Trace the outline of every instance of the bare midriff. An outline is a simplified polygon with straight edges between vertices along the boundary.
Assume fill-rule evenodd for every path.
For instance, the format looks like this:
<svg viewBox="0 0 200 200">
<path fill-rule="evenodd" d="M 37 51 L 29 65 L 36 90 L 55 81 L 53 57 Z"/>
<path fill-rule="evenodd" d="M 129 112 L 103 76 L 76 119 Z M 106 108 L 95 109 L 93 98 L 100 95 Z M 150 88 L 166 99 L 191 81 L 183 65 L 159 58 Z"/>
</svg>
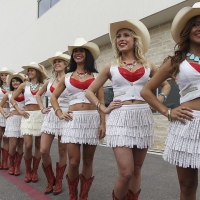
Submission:
<svg viewBox="0 0 200 200">
<path fill-rule="evenodd" d="M 9 108 L 9 104 L 10 103 L 6 102 L 3 107 L 4 108 Z"/>
<path fill-rule="evenodd" d="M 88 110 L 96 110 L 96 107 L 91 104 L 87 103 L 80 103 L 72 105 L 69 107 L 70 112 L 71 111 L 75 111 Z"/>
<path fill-rule="evenodd" d="M 190 101 L 186 102 L 185 102 L 180 105 L 180 107 L 187 107 L 193 110 L 200 110 L 200 98 L 197 98 Z"/>
<path fill-rule="evenodd" d="M 20 115 L 20 113 L 16 110 L 14 110 L 10 112 L 14 115 Z"/>
<path fill-rule="evenodd" d="M 40 110 L 40 108 L 38 104 L 29 104 L 25 106 L 25 110 L 27 111 L 31 111 Z"/>
<path fill-rule="evenodd" d="M 146 102 L 145 101 L 137 100 L 127 100 L 122 102 L 124 106 L 125 105 L 138 104 L 146 104 Z"/>
</svg>

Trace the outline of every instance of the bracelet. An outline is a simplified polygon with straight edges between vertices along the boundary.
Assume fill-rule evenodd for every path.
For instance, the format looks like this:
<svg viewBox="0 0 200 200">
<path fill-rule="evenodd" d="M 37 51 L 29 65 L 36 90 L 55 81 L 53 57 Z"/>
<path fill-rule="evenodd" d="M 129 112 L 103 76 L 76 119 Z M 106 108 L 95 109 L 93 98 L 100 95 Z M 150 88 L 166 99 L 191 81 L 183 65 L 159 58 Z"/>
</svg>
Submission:
<svg viewBox="0 0 200 200">
<path fill-rule="evenodd" d="M 43 114 L 43 110 L 46 108 L 44 106 L 41 110 L 42 115 Z"/>
<path fill-rule="evenodd" d="M 17 105 L 16 101 L 13 105 L 13 107 L 14 109 L 16 104 Z"/>
<path fill-rule="evenodd" d="M 167 97 L 162 91 L 158 96 L 163 96 L 164 98 L 164 103 L 166 101 Z"/>
<path fill-rule="evenodd" d="M 57 113 L 58 110 L 61 110 L 62 112 L 61 108 L 56 108 L 54 111 L 56 116 L 58 116 Z"/>
<path fill-rule="evenodd" d="M 167 114 L 168 120 L 169 121 L 171 122 L 172 121 L 171 116 L 171 108 L 169 108 L 168 111 L 168 116 Z"/>
<path fill-rule="evenodd" d="M 103 103 L 99 102 L 97 105 L 97 109 L 99 113 L 100 111 L 100 105 Z"/>
</svg>

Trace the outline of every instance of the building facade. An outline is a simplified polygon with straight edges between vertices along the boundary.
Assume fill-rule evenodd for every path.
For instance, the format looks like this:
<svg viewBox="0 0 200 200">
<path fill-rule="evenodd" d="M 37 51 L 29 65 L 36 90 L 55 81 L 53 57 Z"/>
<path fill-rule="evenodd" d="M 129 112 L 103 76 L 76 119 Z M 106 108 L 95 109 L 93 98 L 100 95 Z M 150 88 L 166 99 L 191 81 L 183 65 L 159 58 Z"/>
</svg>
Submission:
<svg viewBox="0 0 200 200">
<path fill-rule="evenodd" d="M 126 19 L 134 18 L 139 19 L 146 25 L 149 30 L 151 37 L 151 43 L 150 48 L 146 54 L 147 59 L 154 63 L 158 68 L 162 63 L 164 58 L 173 53 L 173 49 L 175 45 L 170 33 L 171 23 L 176 13 L 183 7 L 188 6 L 192 6 L 196 1 L 190 0 L 185 1 L 181 0 L 140 0 L 142 1 L 132 0 L 121 1 L 117 0 L 93 0 L 81 1 L 75 0 L 71 1 L 67 0 L 21 0 L 17 1 L 13 0 L 1 1 L 0 11 L 3 17 L 0 20 L 0 42 L 1 46 L 0 53 L 1 57 L 0 62 L 0 67 L 8 67 L 18 72 L 23 70 L 20 67 L 34 61 L 43 64 L 51 75 L 51 69 L 47 59 L 52 56 L 58 51 L 67 52 L 67 46 L 72 44 L 77 37 L 82 37 L 89 41 L 93 41 L 99 45 L 101 52 L 100 56 L 97 61 L 97 67 L 100 71 L 104 65 L 112 60 L 113 56 L 112 46 L 109 40 L 108 29 L 109 23 Z M 167 119 L 158 113 L 154 113 L 155 125 L 155 143 L 154 150 L 163 150 L 167 132 Z M 172 85 L 172 90 L 165 104 L 172 108 L 178 106 L 178 89 L 176 85 Z M 112 91 L 109 80 L 105 85 L 105 94 L 106 102 L 110 101 L 112 97 Z M 158 88 L 156 94 L 160 93 Z"/>
</svg>

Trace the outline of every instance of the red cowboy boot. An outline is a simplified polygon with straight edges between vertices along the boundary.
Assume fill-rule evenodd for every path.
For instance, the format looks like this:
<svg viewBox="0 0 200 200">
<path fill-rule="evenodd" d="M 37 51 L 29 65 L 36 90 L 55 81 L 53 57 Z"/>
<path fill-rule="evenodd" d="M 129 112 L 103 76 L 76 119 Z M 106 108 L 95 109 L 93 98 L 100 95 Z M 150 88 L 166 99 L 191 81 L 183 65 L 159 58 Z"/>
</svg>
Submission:
<svg viewBox="0 0 200 200">
<path fill-rule="evenodd" d="M 68 184 L 69 190 L 70 200 L 78 200 L 77 196 L 78 192 L 77 188 L 79 180 L 79 177 L 73 181 L 70 181 L 68 177 L 68 175 L 66 175 L 66 177 Z"/>
<path fill-rule="evenodd" d="M 23 155 L 23 153 L 20 155 L 17 151 L 16 153 L 15 167 L 14 175 L 16 176 L 20 175 L 20 166 Z"/>
<path fill-rule="evenodd" d="M 129 194 L 128 194 L 121 200 L 132 200 L 129 198 Z M 112 193 L 113 200 L 119 200 L 114 194 L 114 189 Z"/>
<path fill-rule="evenodd" d="M 34 183 L 38 181 L 38 176 L 37 172 L 38 168 L 41 158 L 36 159 L 33 155 L 33 162 L 32 177 L 32 182 L 34 182 Z"/>
<path fill-rule="evenodd" d="M 138 200 L 140 192 L 142 191 L 140 190 L 135 194 L 129 189 L 128 193 L 129 195 L 129 199 L 132 200 Z"/>
<path fill-rule="evenodd" d="M 2 160 L 3 164 L 2 162 L 3 168 L 5 170 L 7 170 L 9 168 L 7 163 L 9 154 L 8 152 L 9 151 L 2 148 L 2 153 L 3 157 Z"/>
<path fill-rule="evenodd" d="M 10 163 L 9 168 L 9 173 L 10 175 L 14 175 L 15 167 L 15 153 L 13 156 L 9 154 L 9 159 Z"/>
<path fill-rule="evenodd" d="M 55 184 L 55 178 L 54 173 L 52 167 L 52 163 L 51 163 L 46 167 L 45 168 L 42 162 L 42 167 L 46 177 L 47 181 L 47 185 L 44 193 L 47 194 L 51 193 L 52 191 L 53 193 L 53 187 Z"/>
<path fill-rule="evenodd" d="M 31 168 L 32 158 L 28 160 L 27 161 L 24 157 L 25 162 L 25 166 L 26 170 L 25 179 L 24 179 L 26 183 L 32 182 L 31 181 Z"/>
<path fill-rule="evenodd" d="M 62 166 L 64 167 L 59 167 L 59 163 L 57 161 L 56 166 L 56 181 L 55 186 L 53 192 L 54 195 L 56 195 L 60 193 L 61 193 L 62 189 L 62 183 L 63 175 L 65 171 L 66 165 Z"/>
<path fill-rule="evenodd" d="M 94 176 L 90 178 L 87 180 L 85 178 L 81 173 L 80 176 L 81 183 L 80 194 L 80 200 L 87 200 L 89 191 L 91 186 L 94 179 Z"/>
</svg>

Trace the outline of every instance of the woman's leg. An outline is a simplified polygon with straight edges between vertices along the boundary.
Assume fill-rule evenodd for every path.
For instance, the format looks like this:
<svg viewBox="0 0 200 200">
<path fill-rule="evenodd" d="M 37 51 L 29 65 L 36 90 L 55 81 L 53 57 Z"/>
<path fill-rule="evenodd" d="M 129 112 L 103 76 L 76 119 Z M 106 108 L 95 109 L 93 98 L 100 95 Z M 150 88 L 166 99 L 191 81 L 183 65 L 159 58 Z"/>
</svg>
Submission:
<svg viewBox="0 0 200 200">
<path fill-rule="evenodd" d="M 73 181 L 74 180 L 78 178 L 79 177 L 79 173 L 80 157 L 80 146 L 81 145 L 77 144 L 68 143 L 67 146 L 67 150 L 69 159 L 68 176 L 69 180 Z"/>
<path fill-rule="evenodd" d="M 58 146 L 59 160 L 59 166 L 61 167 L 65 165 L 66 165 L 67 161 L 67 144 L 66 143 L 62 143 L 60 142 L 61 140 L 61 136 L 58 136 Z"/>
<path fill-rule="evenodd" d="M 25 147 L 24 156 L 26 171 L 25 178 L 25 182 L 27 182 L 27 183 L 31 181 L 32 177 L 31 178 L 31 173 L 32 169 L 31 171 L 32 155 L 32 146 L 33 140 L 32 135 L 24 135 L 24 139 Z"/>
<path fill-rule="evenodd" d="M 131 180 L 133 176 L 134 172 L 134 165 L 133 152 L 131 148 L 123 147 L 115 147 L 117 148 L 113 148 L 118 168 L 118 177 L 115 183 L 114 189 L 115 197 L 116 197 L 120 200 L 121 200 L 127 195 Z"/>
<path fill-rule="evenodd" d="M 42 158 L 43 166 L 46 167 L 51 163 L 50 150 L 52 143 L 54 139 L 54 135 L 43 133 L 42 132 L 40 146 L 40 151 Z"/>
<path fill-rule="evenodd" d="M 180 189 L 180 200 L 196 200 L 196 194 L 198 183 L 198 169 L 186 168 L 178 167 L 177 165 L 177 172 L 179 181 Z"/>
<path fill-rule="evenodd" d="M 40 147 L 40 151 L 42 158 L 42 164 L 43 170 L 45 174 L 47 181 L 47 185 L 45 190 L 45 194 L 48 194 L 52 192 L 53 191 L 53 187 L 55 183 L 55 178 L 54 173 L 52 167 L 51 159 L 50 154 L 50 150 L 54 137 L 54 135 L 43 133 L 42 132 L 41 139 Z"/>
<path fill-rule="evenodd" d="M 53 192 L 54 194 L 58 194 L 61 193 L 62 189 L 62 183 L 63 175 L 65 171 L 67 159 L 67 145 L 66 143 L 62 143 L 60 142 L 61 140 L 61 136 L 58 136 L 58 148 L 59 158 L 59 162 L 56 163 L 56 182 Z"/>
<path fill-rule="evenodd" d="M 96 145 L 83 145 L 83 164 L 82 175 L 87 179 L 91 178 L 91 177 L 93 173 L 93 164 L 94 154 L 96 149 Z"/>
<path fill-rule="evenodd" d="M 80 196 L 80 200 L 84 200 L 88 198 L 88 194 L 91 186 L 94 179 L 94 177 L 92 177 L 93 171 L 93 164 L 94 154 L 96 149 L 96 145 L 83 145 L 83 165 L 82 174 L 80 175 L 81 185 Z"/>
<path fill-rule="evenodd" d="M 33 163 L 32 178 L 32 182 L 37 182 L 38 180 L 38 176 L 37 172 L 38 168 L 41 158 L 40 148 L 41 136 L 37 136 L 36 138 L 35 136 L 35 152 L 33 158 Z"/>
<path fill-rule="evenodd" d="M 77 188 L 79 180 L 79 174 L 80 156 L 80 146 L 81 145 L 77 144 L 68 143 L 67 145 L 67 149 L 69 160 L 69 162 L 68 173 L 66 177 L 67 179 L 69 189 L 69 193 L 70 199 L 77 199 L 78 190 Z"/>
<path fill-rule="evenodd" d="M 24 140 L 25 139 L 21 138 L 16 139 L 18 140 L 17 147 L 17 151 L 16 155 L 15 166 L 14 175 L 16 176 L 20 175 L 20 166 L 23 155 L 23 148 Z"/>
<path fill-rule="evenodd" d="M 1 153 L 2 145 L 1 146 L 3 135 L 3 131 L 1 126 L 0 128 L 0 169 L 2 169 L 2 157 Z"/>
<path fill-rule="evenodd" d="M 134 170 L 133 177 L 132 177 L 129 189 L 134 193 L 132 194 L 136 194 L 140 191 L 141 183 L 141 169 L 148 150 L 147 148 L 141 149 L 140 149 L 135 146 L 133 149 L 134 166 Z"/>
</svg>

